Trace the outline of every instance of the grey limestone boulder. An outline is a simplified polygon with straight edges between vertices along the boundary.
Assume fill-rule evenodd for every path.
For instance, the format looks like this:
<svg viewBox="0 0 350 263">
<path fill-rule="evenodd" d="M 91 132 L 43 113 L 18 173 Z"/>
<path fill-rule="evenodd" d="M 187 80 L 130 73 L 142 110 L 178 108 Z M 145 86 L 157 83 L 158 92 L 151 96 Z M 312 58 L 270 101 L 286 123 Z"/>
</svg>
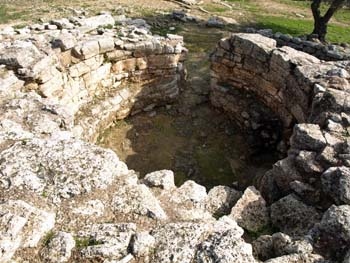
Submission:
<svg viewBox="0 0 350 263">
<path fill-rule="evenodd" d="M 137 233 L 132 237 L 131 244 L 131 249 L 133 254 L 137 257 L 145 257 L 149 255 L 151 253 L 155 246 L 155 238 L 147 232 L 139 232 L 141 233 Z"/>
<path fill-rule="evenodd" d="M 252 242 L 253 252 L 254 257 L 260 260 L 264 261 L 274 257 L 273 241 L 272 236 L 268 235 L 262 235 Z"/>
<path fill-rule="evenodd" d="M 43 195 L 43 193 L 47 196 L 58 202 L 61 198 L 70 198 L 77 195 L 90 192 L 94 189 L 98 189 L 105 188 L 121 175 L 125 175 L 128 171 L 126 165 L 120 161 L 114 152 L 78 140 L 70 139 L 39 139 L 35 138 L 21 142 L 17 142 L 11 147 L 0 153 L 1 159 L 3 160 L 0 166 L 1 174 L 0 179 L 5 180 L 9 182 L 8 187 L 4 186 L 3 190 L 22 190 L 31 191 Z"/>
<path fill-rule="evenodd" d="M 148 174 L 146 175 L 145 176 L 143 180 L 145 184 L 151 187 L 159 187 L 165 190 L 169 190 L 175 187 L 174 178 L 174 174 L 172 171 L 168 170 L 159 170 L 161 171 L 156 171 Z"/>
<path fill-rule="evenodd" d="M 311 232 L 312 235 L 315 242 L 315 245 L 325 256 L 333 258 L 339 261 L 343 260 L 350 246 L 350 205 L 342 205 L 338 206 L 332 205 L 324 214 L 320 223 L 315 226 Z"/>
<path fill-rule="evenodd" d="M 322 181 L 322 188 L 324 192 L 331 196 L 336 204 L 350 204 L 350 168 L 343 166 L 339 167 L 332 167 L 323 173 L 321 177 Z"/>
<path fill-rule="evenodd" d="M 59 232 L 55 235 L 54 235 L 52 239 L 48 241 L 48 243 L 41 253 L 46 262 L 58 263 L 62 263 L 66 262 L 70 259 L 72 252 L 72 250 L 75 246 L 75 241 L 73 237 L 70 233 L 63 232 Z"/>
<path fill-rule="evenodd" d="M 315 151 L 319 151 L 323 149 L 326 145 L 327 143 L 319 126 L 320 125 L 313 124 L 309 124 L 303 123 L 305 124 L 299 124 L 295 125 L 293 134 L 291 140 L 291 146 L 297 149 Z"/>
<path fill-rule="evenodd" d="M 198 184 L 191 180 L 188 180 L 175 191 L 173 193 L 171 200 L 176 203 L 181 203 L 190 202 L 196 204 L 204 204 L 205 200 L 206 200 L 207 196 L 206 188 L 203 186 Z"/>
<path fill-rule="evenodd" d="M 83 243 L 89 243 L 89 246 L 82 248 L 80 252 L 82 256 L 87 259 L 101 258 L 113 260 L 117 260 L 122 258 L 128 255 L 128 247 L 130 243 L 132 237 L 136 231 L 136 225 L 132 223 L 121 223 L 117 224 L 109 223 L 103 224 L 97 224 L 86 226 L 83 230 L 79 231 L 77 240 Z"/>
<path fill-rule="evenodd" d="M 237 262 L 242 263 L 247 262 L 251 263 L 256 262 L 253 256 L 253 251 L 251 245 L 246 243 L 241 238 L 243 231 L 237 224 L 236 222 L 228 217 L 224 216 L 214 224 L 214 231 L 199 245 L 198 250 L 196 256 L 196 262 L 201 263 L 217 263 L 215 262 L 226 263 Z"/>
<path fill-rule="evenodd" d="M 308 254 L 312 252 L 313 250 L 312 244 L 306 239 L 302 238 L 293 240 L 290 236 L 280 232 L 272 234 L 273 249 L 275 257 L 292 254 Z"/>
<path fill-rule="evenodd" d="M 227 214 L 229 214 L 232 208 L 242 195 L 242 193 L 234 189 L 227 186 L 215 186 L 209 191 L 208 196 L 206 202 L 206 209 L 210 212 L 216 216 L 221 216 Z"/>
<path fill-rule="evenodd" d="M 316 254 L 290 254 L 292 255 L 287 255 L 275 258 L 265 261 L 265 263 L 301 263 L 299 262 L 308 263 L 325 263 L 330 262 L 326 260 L 321 256 Z"/>
<path fill-rule="evenodd" d="M 266 203 L 260 192 L 255 189 L 256 188 L 251 186 L 244 191 L 243 195 L 237 202 L 234 206 L 231 211 L 230 217 L 236 220 L 239 225 L 244 228 L 248 230 L 253 232 L 257 232 L 267 225 L 269 224 L 269 211 L 267 207 Z"/>
<path fill-rule="evenodd" d="M 158 220 L 163 220 L 167 219 L 167 216 L 161 205 L 159 201 L 153 194 L 149 188 L 145 185 L 141 184 L 125 184 L 120 187 L 113 197 L 112 204 L 112 208 L 115 213 L 121 213 L 127 215 L 133 215 L 144 216 L 152 218 Z"/>
<path fill-rule="evenodd" d="M 282 198 L 276 202 L 271 205 L 271 218 L 272 224 L 283 232 L 290 235 L 302 235 L 308 232 L 319 219 L 319 214 L 314 207 L 306 205 L 295 196 L 292 194 Z"/>
<path fill-rule="evenodd" d="M 30 67 L 43 57 L 43 55 L 33 43 L 29 41 L 17 40 L 12 43 L 11 45 L 7 46 L 2 50 L 0 48 L 0 64 L 3 64 L 11 68 L 15 69 L 22 68 L 26 68 Z"/>
<path fill-rule="evenodd" d="M 156 240 L 155 252 L 151 262 L 158 263 L 191 263 L 196 253 L 197 246 L 199 245 L 204 238 L 205 234 L 211 229 L 212 225 L 207 223 L 200 223 L 180 222 L 178 223 L 169 223 L 163 226 L 157 228 L 151 232 Z"/>
</svg>

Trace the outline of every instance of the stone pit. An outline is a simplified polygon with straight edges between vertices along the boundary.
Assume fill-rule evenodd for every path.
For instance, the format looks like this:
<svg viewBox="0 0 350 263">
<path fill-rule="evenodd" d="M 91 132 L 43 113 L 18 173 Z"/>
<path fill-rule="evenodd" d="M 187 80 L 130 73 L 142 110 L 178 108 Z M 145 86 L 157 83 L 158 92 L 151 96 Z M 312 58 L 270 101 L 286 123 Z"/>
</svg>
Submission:
<svg viewBox="0 0 350 263">
<path fill-rule="evenodd" d="M 116 28 L 114 18 L 106 13 L 97 17 L 53 20 L 50 24 L 34 25 L 18 32 L 2 32 L 0 50 L 0 262 L 7 262 L 218 262 L 348 262 L 350 253 L 350 170 L 348 141 L 350 121 L 349 91 L 350 61 L 326 62 L 288 47 L 277 48 L 275 40 L 256 34 L 236 34 L 221 40 L 211 58 L 211 103 L 231 116 L 259 147 L 278 149 L 287 155 L 260 179 L 256 187 L 250 186 L 242 192 L 229 186 L 216 186 L 207 193 L 206 188 L 190 180 L 177 187 L 174 182 L 174 173 L 169 170 L 156 171 L 148 174 L 142 179 L 110 150 L 94 145 L 99 134 L 116 120 L 176 100 L 185 71 L 183 64 L 187 51 L 183 46 L 183 38 L 174 34 L 163 37 L 153 36 L 143 19 L 123 19 Z"/>
</svg>

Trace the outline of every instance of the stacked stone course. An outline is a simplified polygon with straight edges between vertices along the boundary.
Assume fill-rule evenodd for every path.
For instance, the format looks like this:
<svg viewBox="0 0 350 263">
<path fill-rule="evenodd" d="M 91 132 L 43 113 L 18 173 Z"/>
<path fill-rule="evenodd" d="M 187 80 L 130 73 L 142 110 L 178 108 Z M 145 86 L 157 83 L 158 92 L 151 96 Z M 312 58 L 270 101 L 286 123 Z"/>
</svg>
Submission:
<svg viewBox="0 0 350 263">
<path fill-rule="evenodd" d="M 60 105 L 64 106 L 75 119 L 75 135 L 90 141 L 95 141 L 99 132 L 105 129 L 115 118 L 122 119 L 132 113 L 136 113 L 151 105 L 160 105 L 174 101 L 179 93 L 179 86 L 184 73 L 182 64 L 186 51 L 183 47 L 183 38 L 175 35 L 170 35 L 166 38 L 152 36 L 149 30 L 149 26 L 142 20 L 133 21 L 126 18 L 118 23 L 124 23 L 124 27 L 112 29 L 116 22 L 112 16 L 105 14 L 96 17 L 66 20 L 54 20 L 50 23 L 59 28 L 54 30 L 37 28 L 17 34 L 4 35 L 0 48 L 0 64 L 5 65 L 8 70 L 12 70 L 17 77 L 25 82 L 23 90 L 34 90 L 42 96 Z"/>
<path fill-rule="evenodd" d="M 315 241 L 314 248 L 331 257 L 342 260 L 350 244 L 348 232 L 349 222 L 337 221 L 343 209 L 348 209 L 350 188 L 349 164 L 349 142 L 348 138 L 350 109 L 349 104 L 350 61 L 332 62 L 322 61 L 305 53 L 286 47 L 278 48 L 275 40 L 256 34 L 235 34 L 229 38 L 221 40 L 212 56 L 211 102 L 216 106 L 224 109 L 246 127 L 254 131 L 254 123 L 264 124 L 265 117 L 261 111 L 267 107 L 270 114 L 274 114 L 283 122 L 283 129 L 293 128 L 287 157 L 277 162 L 260 180 L 259 187 L 265 199 L 272 205 L 271 218 L 274 225 L 284 232 L 289 234 L 294 231 L 306 234 L 313 225 L 312 235 Z M 333 219 L 344 228 L 341 233 L 331 230 L 328 224 L 333 224 Z M 242 97 L 235 94 L 247 94 L 248 100 L 241 102 Z M 321 222 L 313 226 L 328 208 Z M 331 204 L 340 205 L 337 209 L 329 208 Z M 259 112 L 255 112 L 257 105 L 262 105 Z M 338 212 L 330 215 L 332 209 Z M 336 246 L 335 239 L 342 246 Z"/>
</svg>

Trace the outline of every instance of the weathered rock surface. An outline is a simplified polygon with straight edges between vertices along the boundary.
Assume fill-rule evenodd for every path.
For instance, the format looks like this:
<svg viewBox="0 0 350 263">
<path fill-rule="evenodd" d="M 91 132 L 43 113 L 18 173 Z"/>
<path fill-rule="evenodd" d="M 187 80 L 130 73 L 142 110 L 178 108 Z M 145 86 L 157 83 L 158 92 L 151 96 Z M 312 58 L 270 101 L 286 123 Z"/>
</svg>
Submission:
<svg viewBox="0 0 350 263">
<path fill-rule="evenodd" d="M 283 262 L 290 263 L 297 263 L 301 262 L 308 263 L 313 263 L 326 262 L 322 256 L 315 254 L 294 254 L 290 255 L 287 255 L 269 260 L 264 262 L 269 263 L 285 263 Z"/>
<path fill-rule="evenodd" d="M 105 188 L 109 185 L 119 176 L 126 174 L 128 170 L 125 164 L 118 159 L 114 152 L 100 148 L 78 140 L 40 139 L 34 138 L 34 139 L 16 143 L 0 153 L 2 161 L 0 168 L 2 172 L 0 178 L 4 184 L 1 185 L 2 191 L 29 191 L 52 198 L 56 202 L 63 198 L 70 198 L 77 195 L 93 191 L 92 189 Z"/>
<path fill-rule="evenodd" d="M 35 207 L 28 203 L 21 200 L 9 200 L 0 204 L 1 211 L 0 216 L 0 261 L 5 262 L 9 261 L 15 253 L 18 248 L 32 248 L 37 246 L 41 238 L 55 226 L 55 213 L 49 212 Z"/>
<path fill-rule="evenodd" d="M 196 262 L 206 263 L 223 262 L 221 263 L 238 262 L 256 262 L 252 254 L 252 246 L 246 243 L 241 239 L 242 231 L 234 221 L 231 222 L 227 217 L 223 217 L 221 221 L 218 221 L 217 225 L 214 225 L 214 233 L 211 233 L 206 240 L 199 245 L 199 248 L 196 254 Z"/>
<path fill-rule="evenodd" d="M 175 187 L 174 178 L 174 174 L 172 171 L 168 170 L 160 170 L 162 171 L 158 171 L 150 173 L 146 175 L 145 176 L 143 180 L 144 180 L 145 184 L 151 187 L 159 187 L 165 190 L 169 190 Z"/>
<path fill-rule="evenodd" d="M 299 235 L 306 234 L 311 227 L 318 221 L 319 215 L 315 208 L 307 205 L 300 201 L 293 195 L 289 195 L 284 197 L 278 201 L 272 204 L 271 209 L 271 220 L 273 225 L 278 228 L 285 233 L 295 235 Z"/>
<path fill-rule="evenodd" d="M 155 254 L 152 262 L 193 262 L 194 259 L 197 262 L 256 262 L 252 255 L 252 247 L 241 239 L 244 231 L 237 224 L 234 220 L 224 216 L 216 222 L 211 224 L 207 223 L 173 223 L 157 229 L 152 234 L 156 239 L 161 241 L 157 243 L 155 250 Z"/>
<path fill-rule="evenodd" d="M 322 220 L 319 224 L 315 226 L 312 232 L 313 237 L 316 244 L 316 248 L 320 249 L 326 256 L 334 258 L 339 261 L 343 260 L 348 249 L 350 245 L 350 206 L 346 205 L 337 206 L 333 205 L 326 211 L 322 218 Z"/>
<path fill-rule="evenodd" d="M 334 200 L 336 204 L 350 204 L 350 169 L 347 167 L 341 166 L 343 167 L 332 167 L 322 174 L 322 184 L 324 192 L 330 195 Z"/>
<path fill-rule="evenodd" d="M 92 259 L 101 257 L 105 259 L 116 260 L 121 259 L 128 254 L 128 247 L 132 236 L 136 230 L 136 225 L 131 223 L 119 224 L 110 224 L 107 223 L 103 224 L 99 224 L 88 226 L 84 229 L 79 232 L 78 235 L 82 241 L 87 240 L 89 244 L 86 248 L 82 248 L 80 252 L 84 258 L 90 258 Z"/>
<path fill-rule="evenodd" d="M 60 232 L 59 232 L 50 240 L 48 240 L 46 245 L 47 247 L 42 251 L 43 257 L 47 262 L 51 262 L 60 263 L 67 262 L 70 258 L 72 253 L 72 249 L 75 247 L 76 243 L 73 237 L 70 233 Z"/>
<path fill-rule="evenodd" d="M 237 202 L 233 208 L 232 208 L 230 216 L 237 221 L 240 226 L 252 232 L 257 232 L 267 225 L 269 224 L 269 212 L 265 201 L 258 191 L 253 187 L 248 187 L 243 194 L 243 195 Z"/>
<path fill-rule="evenodd" d="M 217 186 L 213 188 L 208 192 L 208 194 L 206 203 L 206 207 L 208 211 L 217 216 L 226 215 L 230 213 L 232 208 L 236 203 L 239 199 L 241 197 L 242 193 L 227 186 Z"/>
<path fill-rule="evenodd" d="M 160 205 L 158 200 L 154 196 L 148 187 L 144 185 L 140 184 L 127 184 L 122 186 L 113 196 L 112 205 L 113 209 L 116 213 L 127 214 L 136 214 L 150 217 L 155 219 L 162 220 L 168 219 L 166 214 Z"/>
</svg>

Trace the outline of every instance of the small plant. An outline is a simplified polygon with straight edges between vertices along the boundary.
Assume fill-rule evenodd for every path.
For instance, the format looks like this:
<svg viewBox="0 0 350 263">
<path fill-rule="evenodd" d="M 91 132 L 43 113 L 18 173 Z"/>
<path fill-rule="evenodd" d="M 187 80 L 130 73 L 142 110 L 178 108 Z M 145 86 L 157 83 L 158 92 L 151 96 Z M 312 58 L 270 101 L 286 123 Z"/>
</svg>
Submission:
<svg viewBox="0 0 350 263">
<path fill-rule="evenodd" d="M 257 231 L 253 232 L 254 231 L 250 231 L 246 229 L 245 230 L 245 231 L 249 237 L 255 239 L 261 236 L 262 235 L 270 235 L 279 231 L 279 230 L 271 225 L 266 225 Z"/>
<path fill-rule="evenodd" d="M 43 241 L 44 246 L 48 246 L 48 245 L 51 241 L 53 238 L 55 234 L 54 231 L 50 231 L 44 236 Z"/>
<path fill-rule="evenodd" d="M 114 26 L 111 24 L 107 24 L 109 25 L 106 25 L 102 28 L 109 29 L 113 29 Z"/>
<path fill-rule="evenodd" d="M 75 239 L 76 247 L 82 249 L 80 248 L 85 248 L 89 246 L 93 246 L 103 244 L 103 242 L 102 241 L 98 241 L 91 237 L 84 237 L 80 238 L 76 237 L 73 239 Z"/>
</svg>

